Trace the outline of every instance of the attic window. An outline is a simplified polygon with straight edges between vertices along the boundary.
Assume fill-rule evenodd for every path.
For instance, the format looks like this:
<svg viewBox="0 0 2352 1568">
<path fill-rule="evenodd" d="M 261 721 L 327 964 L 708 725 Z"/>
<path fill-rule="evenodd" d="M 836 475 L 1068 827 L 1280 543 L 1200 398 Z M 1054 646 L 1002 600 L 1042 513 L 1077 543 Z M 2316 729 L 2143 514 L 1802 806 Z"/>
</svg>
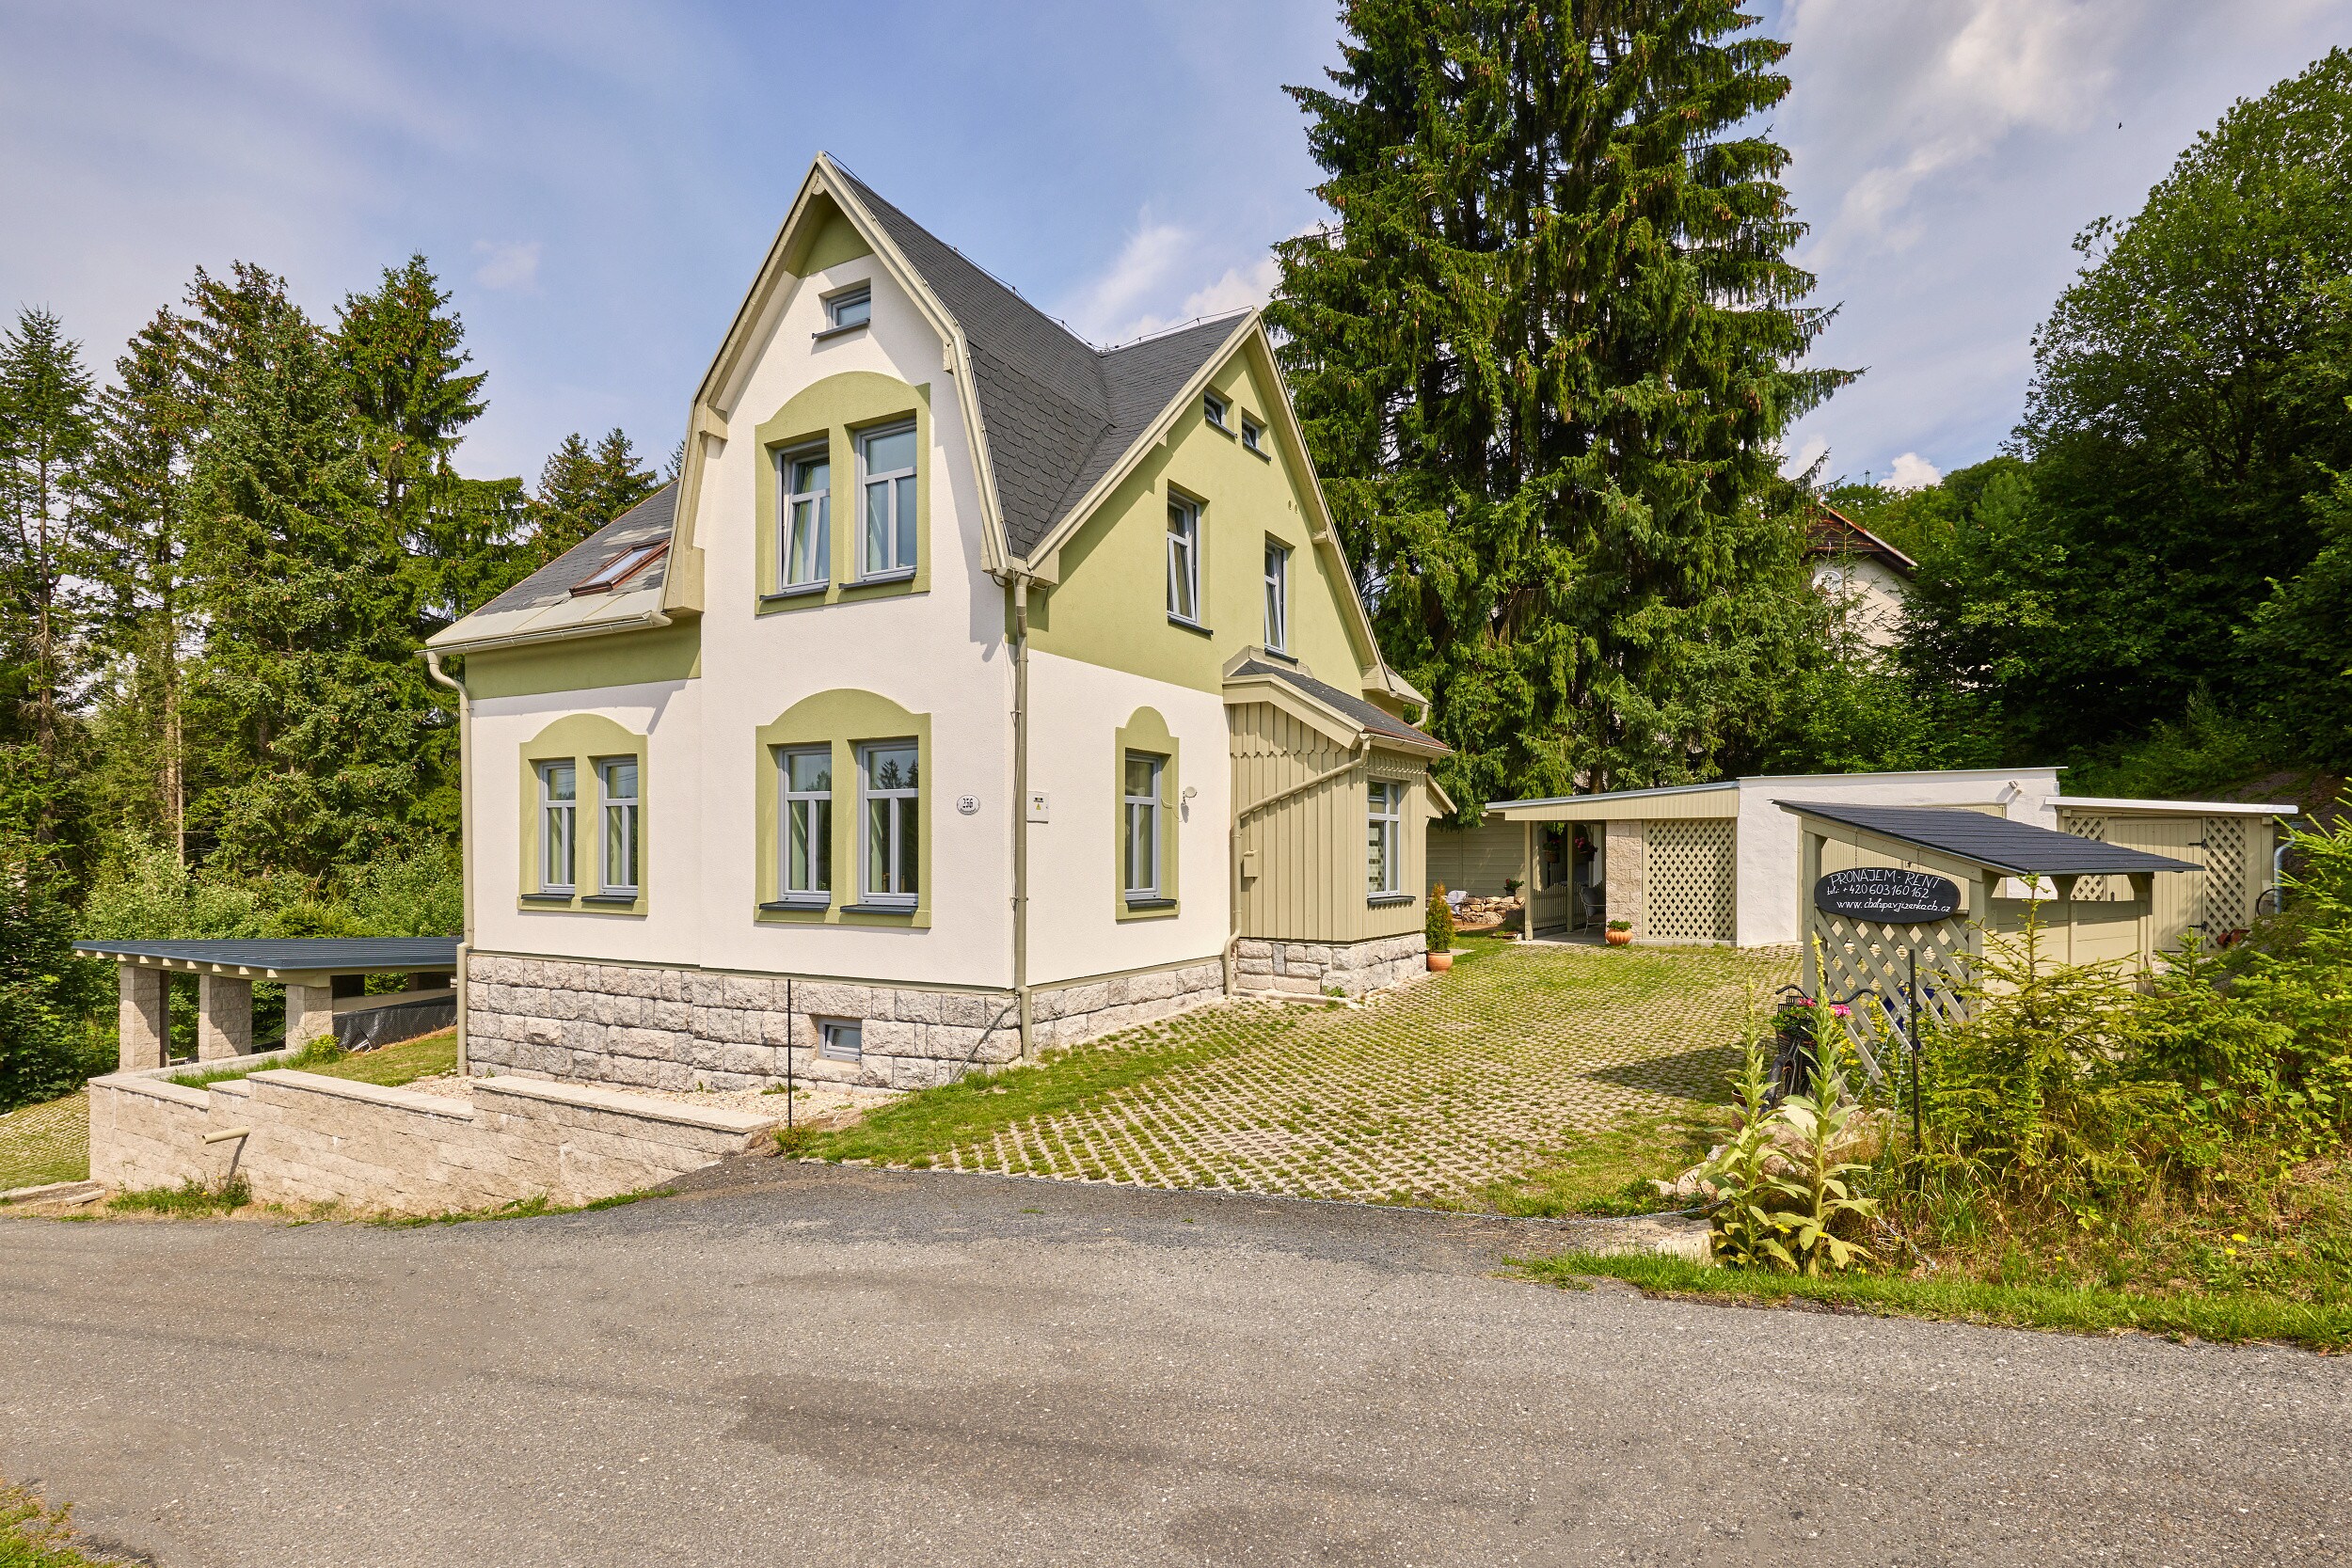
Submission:
<svg viewBox="0 0 2352 1568">
<path fill-rule="evenodd" d="M 572 586 L 569 593 L 574 596 L 611 592 L 630 577 L 664 554 L 668 547 L 668 540 L 637 545 L 627 548 L 587 578 Z"/>
<path fill-rule="evenodd" d="M 1203 404 L 1204 418 L 1209 424 L 1220 430 L 1228 429 L 1228 417 L 1229 405 L 1226 401 L 1212 391 L 1204 395 Z"/>
<path fill-rule="evenodd" d="M 1241 439 L 1245 448 L 1253 452 L 1263 451 L 1263 426 L 1246 417 L 1241 421 Z"/>
<path fill-rule="evenodd" d="M 840 332 L 868 325 L 871 318 L 871 294 L 869 283 L 861 283 L 829 296 L 824 300 L 827 332 Z"/>
</svg>

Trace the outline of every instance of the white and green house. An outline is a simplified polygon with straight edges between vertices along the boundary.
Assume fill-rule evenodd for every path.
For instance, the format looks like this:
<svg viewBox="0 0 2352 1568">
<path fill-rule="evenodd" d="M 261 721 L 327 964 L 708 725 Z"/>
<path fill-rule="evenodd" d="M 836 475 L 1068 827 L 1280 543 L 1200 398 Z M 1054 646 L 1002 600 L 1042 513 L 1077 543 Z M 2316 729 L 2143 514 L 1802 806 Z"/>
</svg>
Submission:
<svg viewBox="0 0 2352 1568">
<path fill-rule="evenodd" d="M 1382 662 L 1259 318 L 1245 311 L 1104 351 L 1082 341 L 821 155 L 817 158 L 692 400 L 677 481 L 432 641 L 435 670 L 463 690 L 468 920 L 461 970 L 465 1055 L 474 1069 L 656 1086 L 744 1087 L 795 1076 L 890 1089 L 920 1086 L 1241 991 L 1357 993 L 1422 971 L 1425 825 L 1446 803 L 1429 781 L 1423 697 Z"/>
</svg>

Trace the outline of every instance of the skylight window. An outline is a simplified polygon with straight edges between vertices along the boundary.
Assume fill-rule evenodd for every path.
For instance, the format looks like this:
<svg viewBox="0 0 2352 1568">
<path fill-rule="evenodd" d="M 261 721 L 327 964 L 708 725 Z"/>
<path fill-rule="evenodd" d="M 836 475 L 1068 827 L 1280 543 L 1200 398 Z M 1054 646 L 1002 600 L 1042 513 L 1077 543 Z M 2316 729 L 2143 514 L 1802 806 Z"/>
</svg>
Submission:
<svg viewBox="0 0 2352 1568">
<path fill-rule="evenodd" d="M 596 571 L 572 587 L 569 592 L 575 596 L 610 592 L 666 552 L 668 541 L 635 545 L 624 550 Z"/>
</svg>

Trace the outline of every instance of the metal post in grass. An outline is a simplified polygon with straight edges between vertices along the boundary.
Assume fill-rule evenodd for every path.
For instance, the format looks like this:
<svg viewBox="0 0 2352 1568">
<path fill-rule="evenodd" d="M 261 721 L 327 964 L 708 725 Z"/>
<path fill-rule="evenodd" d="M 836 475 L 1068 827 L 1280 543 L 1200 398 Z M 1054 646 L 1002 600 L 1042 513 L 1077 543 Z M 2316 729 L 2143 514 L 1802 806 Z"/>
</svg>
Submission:
<svg viewBox="0 0 2352 1568">
<path fill-rule="evenodd" d="M 795 1029 L 793 1003 L 793 980 L 788 975 L 787 1006 L 787 1132 L 795 1127 L 794 1103 L 796 1093 L 793 1079 L 793 1044 Z"/>
<path fill-rule="evenodd" d="M 1905 949 L 1908 972 L 1907 981 L 1910 1042 L 1911 1091 L 1914 1134 L 1913 1180 L 1915 1187 L 1921 1182 L 1920 1163 L 1923 1140 L 1923 1106 L 1921 1099 L 1920 1055 L 1922 1048 L 1917 972 L 1917 950 L 1915 944 Z"/>
</svg>

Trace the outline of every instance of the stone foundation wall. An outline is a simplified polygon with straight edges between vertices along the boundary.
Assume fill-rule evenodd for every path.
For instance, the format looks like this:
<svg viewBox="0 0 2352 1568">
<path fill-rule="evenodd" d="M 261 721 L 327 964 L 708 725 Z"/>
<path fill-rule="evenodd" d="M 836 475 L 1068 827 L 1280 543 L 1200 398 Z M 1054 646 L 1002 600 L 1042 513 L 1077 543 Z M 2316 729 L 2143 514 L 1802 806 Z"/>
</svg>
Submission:
<svg viewBox="0 0 2352 1568">
<path fill-rule="evenodd" d="M 1320 943 L 1244 938 L 1237 946 L 1238 983 L 1240 990 L 1313 995 L 1335 990 L 1349 998 L 1398 984 L 1426 972 L 1424 933 L 1416 932 L 1350 943 Z"/>
<path fill-rule="evenodd" d="M 119 1073 L 92 1081 L 92 1178 L 120 1190 L 243 1178 L 259 1202 L 340 1204 L 355 1210 L 429 1213 L 491 1207 L 540 1196 L 559 1204 L 578 1204 L 646 1187 L 744 1151 L 778 1117 L 653 1099 L 601 1087 L 511 1079 L 475 1081 L 469 1100 L 373 1085 L 294 1070 L 267 1070 L 199 1088 Z"/>
<path fill-rule="evenodd" d="M 810 981 L 475 954 L 469 958 L 468 1056 L 475 1070 L 670 1089 L 742 1089 L 785 1083 L 787 1066 L 794 1080 L 888 1090 L 915 1090 L 949 1081 L 970 1069 L 997 1067 L 1018 1059 L 1020 1045 L 1015 999 L 1010 994 Z M 1040 1048 L 1070 1044 L 1172 1015 L 1222 994 L 1222 963 L 1213 958 L 1176 968 L 1032 991 L 1032 1035 Z M 857 1063 L 826 1060 L 819 1053 L 819 1022 L 830 1019 L 860 1022 L 864 1053 Z"/>
</svg>

